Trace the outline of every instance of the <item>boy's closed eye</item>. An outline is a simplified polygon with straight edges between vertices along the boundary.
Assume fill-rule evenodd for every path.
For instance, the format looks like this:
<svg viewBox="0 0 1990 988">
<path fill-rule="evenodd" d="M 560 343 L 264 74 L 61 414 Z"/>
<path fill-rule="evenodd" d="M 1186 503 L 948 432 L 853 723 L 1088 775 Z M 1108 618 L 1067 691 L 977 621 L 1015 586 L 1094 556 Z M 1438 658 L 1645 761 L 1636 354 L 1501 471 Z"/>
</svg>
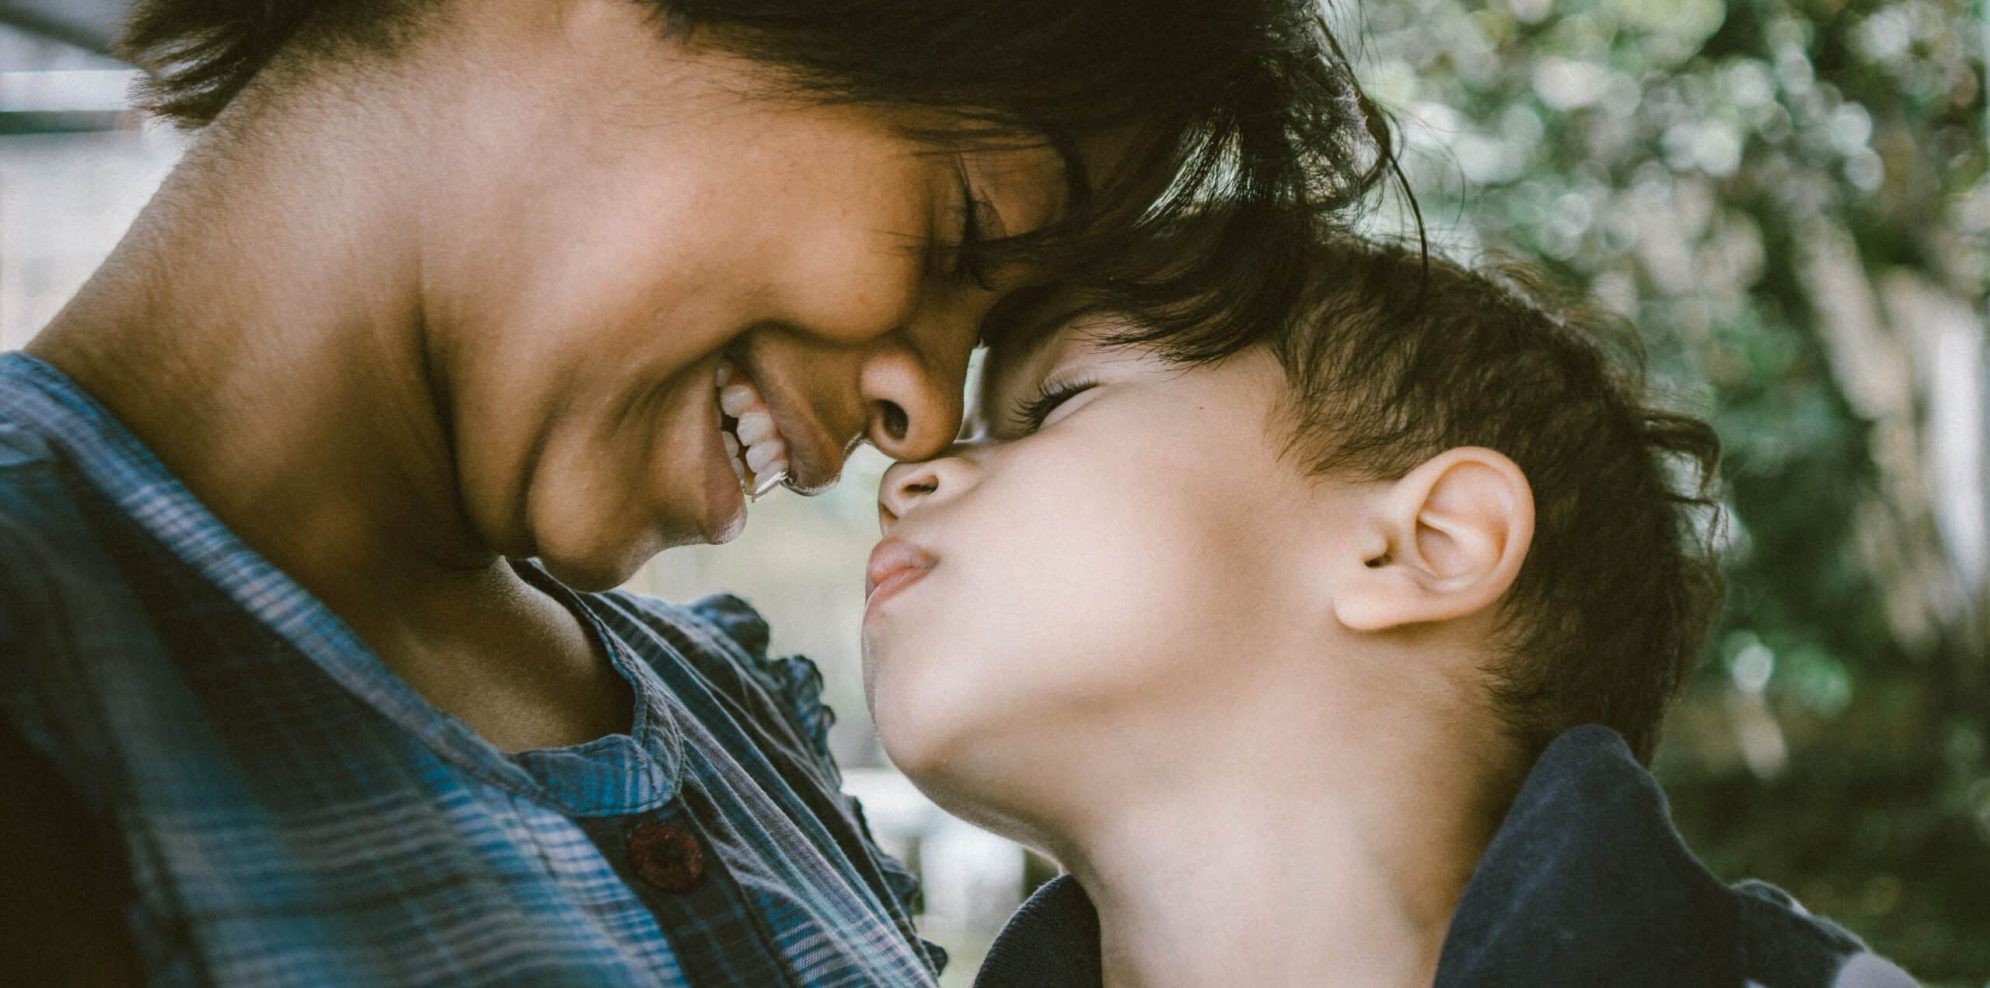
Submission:
<svg viewBox="0 0 1990 988">
<path fill-rule="evenodd" d="M 985 366 L 981 396 L 975 417 L 982 437 L 995 440 L 1014 440 L 1031 436 L 1094 400 L 1098 392 L 1111 384 L 1140 376 L 1140 368 L 1150 358 L 1139 351 L 1110 346 L 1105 328 L 1095 318 L 1067 324 L 1051 332 L 1035 334 L 1027 344 L 994 347 Z"/>
<path fill-rule="evenodd" d="M 1075 398 L 1098 387 L 1100 383 L 1095 379 L 1081 377 L 1072 379 L 1047 381 L 1038 387 L 1034 395 L 1019 402 L 1009 415 L 1009 421 L 1015 424 L 1017 438 L 1034 434 L 1043 428 L 1053 415 Z"/>
</svg>

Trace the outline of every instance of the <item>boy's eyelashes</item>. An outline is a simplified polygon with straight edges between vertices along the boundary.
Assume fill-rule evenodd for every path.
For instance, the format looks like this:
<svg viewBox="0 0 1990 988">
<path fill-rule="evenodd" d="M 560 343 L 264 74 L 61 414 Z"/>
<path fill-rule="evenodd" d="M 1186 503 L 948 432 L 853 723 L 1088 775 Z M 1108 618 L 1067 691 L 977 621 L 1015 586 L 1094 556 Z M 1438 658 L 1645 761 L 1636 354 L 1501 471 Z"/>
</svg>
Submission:
<svg viewBox="0 0 1990 988">
<path fill-rule="evenodd" d="M 1019 402 L 1010 417 L 1021 426 L 1019 436 L 1028 436 L 1040 430 L 1044 425 L 1049 415 L 1059 406 L 1080 394 L 1097 386 L 1098 382 L 1088 379 L 1077 379 L 1058 382 L 1047 382 L 1039 386 L 1036 394 Z"/>
</svg>

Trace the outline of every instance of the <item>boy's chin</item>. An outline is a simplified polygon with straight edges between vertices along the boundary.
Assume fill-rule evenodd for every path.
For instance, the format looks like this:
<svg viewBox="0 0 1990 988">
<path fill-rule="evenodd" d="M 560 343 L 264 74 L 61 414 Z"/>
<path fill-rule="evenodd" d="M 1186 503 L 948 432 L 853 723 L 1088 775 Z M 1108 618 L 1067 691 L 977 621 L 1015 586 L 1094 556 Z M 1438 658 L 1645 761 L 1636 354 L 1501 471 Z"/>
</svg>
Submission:
<svg viewBox="0 0 1990 988">
<path fill-rule="evenodd" d="M 960 763 L 942 760 L 915 764 L 909 768 L 894 756 L 894 761 L 920 792 L 946 812 L 994 834 L 1025 843 L 1035 843 L 1040 829 L 1025 822 L 1038 815 L 1028 801 L 1015 798 L 1016 787 L 1011 780 L 966 770 Z"/>
<path fill-rule="evenodd" d="M 906 776 L 921 787 L 944 785 L 961 743 L 943 735 L 938 736 L 917 718 L 902 717 L 889 709 L 873 706 L 873 719 L 880 742 L 889 760 Z"/>
<path fill-rule="evenodd" d="M 960 721 L 933 710 L 919 710 L 909 703 L 896 709 L 883 704 L 872 711 L 879 739 L 889 760 L 911 781 L 943 808 L 960 815 L 953 804 L 970 801 L 984 779 L 976 779 L 975 763 L 986 757 L 987 744 L 976 745 L 968 733 L 959 729 Z"/>
<path fill-rule="evenodd" d="M 1002 836 L 1027 841 L 1035 838 L 1037 829 L 1024 822 L 1040 815 L 1036 801 L 1057 782 L 1050 771 L 1056 767 L 1026 753 L 1016 739 L 959 729 L 963 721 L 953 718 L 920 718 L 919 726 L 878 714 L 877 731 L 889 760 L 925 795 L 948 813 Z"/>
</svg>

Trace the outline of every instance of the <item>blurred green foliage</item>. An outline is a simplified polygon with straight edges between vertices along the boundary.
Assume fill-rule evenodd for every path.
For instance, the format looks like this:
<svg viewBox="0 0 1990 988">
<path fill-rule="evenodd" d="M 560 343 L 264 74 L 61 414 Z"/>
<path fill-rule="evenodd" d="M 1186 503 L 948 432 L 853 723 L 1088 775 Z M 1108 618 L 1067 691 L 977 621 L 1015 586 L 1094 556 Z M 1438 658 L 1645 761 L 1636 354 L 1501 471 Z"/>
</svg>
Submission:
<svg viewBox="0 0 1990 988">
<path fill-rule="evenodd" d="M 1682 404 L 1711 414 L 1726 443 L 1726 501 L 1732 513 L 1729 605 L 1702 668 L 1673 719 L 1661 765 L 1682 831 L 1722 877 L 1758 876 L 1781 884 L 1932 982 L 1979 983 L 1990 974 L 1990 689 L 1984 589 L 1964 578 L 1971 564 L 1928 502 L 1955 485 L 1981 511 L 1984 477 L 1950 477 L 1930 462 L 1925 368 L 1946 360 L 1900 300 L 1924 298 L 1961 319 L 1980 362 L 1990 265 L 1990 175 L 1984 87 L 1985 11 L 1956 0 L 1369 0 L 1346 28 L 1365 84 L 1402 125 L 1405 168 L 1438 245 L 1469 257 L 1484 247 L 1540 259 L 1642 328 L 1656 377 L 1680 386 Z"/>
</svg>

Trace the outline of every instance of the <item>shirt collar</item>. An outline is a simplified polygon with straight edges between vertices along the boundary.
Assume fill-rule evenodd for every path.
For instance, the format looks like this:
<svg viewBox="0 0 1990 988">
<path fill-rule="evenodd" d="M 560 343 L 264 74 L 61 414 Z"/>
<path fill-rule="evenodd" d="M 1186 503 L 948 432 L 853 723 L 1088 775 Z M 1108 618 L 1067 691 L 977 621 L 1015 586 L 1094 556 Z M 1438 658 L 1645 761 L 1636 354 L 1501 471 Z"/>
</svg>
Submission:
<svg viewBox="0 0 1990 988">
<path fill-rule="evenodd" d="M 1622 988 L 1742 983 L 1743 961 L 1736 903 L 1731 893 L 1693 858 L 1672 826 L 1664 794 L 1614 731 L 1591 724 L 1563 733 L 1539 757 L 1467 885 L 1442 949 L 1435 983 L 1440 988 L 1467 985 L 1610 985 Z M 1096 986 L 1102 981 L 1097 913 L 1077 882 L 1066 875 L 1041 888 L 1003 930 L 985 960 L 977 986 Z"/>
<path fill-rule="evenodd" d="M 1589 724 L 1562 734 L 1538 759 L 1467 886 L 1443 945 L 1436 982 L 1439 986 L 1489 984 L 1656 986 L 1741 984 L 1743 965 L 1737 906 L 1730 891 L 1692 857 L 1672 825 L 1666 800 L 1655 779 L 1635 760 L 1622 738 L 1607 728 Z"/>
<path fill-rule="evenodd" d="M 56 367 L 20 352 L 0 353 L 0 420 L 22 424 L 60 451 L 68 465 L 158 543 L 353 695 L 450 763 L 496 786 L 546 803 L 574 816 L 601 816 L 644 811 L 674 799 L 680 782 L 680 739 L 666 688 L 640 657 L 627 653 L 583 598 L 561 587 L 530 563 L 520 565 L 522 575 L 567 603 L 587 624 L 631 687 L 636 700 L 632 733 L 609 735 L 581 745 L 508 754 L 490 744 L 458 719 L 441 712 L 385 666 L 371 648 L 321 602 L 245 544 L 201 503 L 109 409 Z"/>
</svg>

